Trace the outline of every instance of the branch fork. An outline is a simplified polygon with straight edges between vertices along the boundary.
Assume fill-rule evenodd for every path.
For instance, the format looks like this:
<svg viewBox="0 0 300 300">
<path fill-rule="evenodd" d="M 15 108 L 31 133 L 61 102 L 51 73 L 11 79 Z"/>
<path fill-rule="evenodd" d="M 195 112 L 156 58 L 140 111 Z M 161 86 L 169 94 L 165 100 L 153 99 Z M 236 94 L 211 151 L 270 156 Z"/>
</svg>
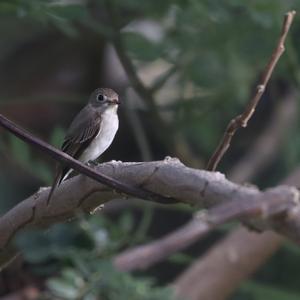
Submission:
<svg viewBox="0 0 300 300">
<path fill-rule="evenodd" d="M 254 113 L 257 106 L 266 88 L 273 71 L 285 49 L 284 44 L 294 18 L 296 11 L 289 11 L 285 16 L 280 37 L 277 45 L 273 53 L 269 62 L 266 66 L 259 84 L 258 84 L 256 88 L 256 92 L 253 97 L 249 102 L 245 110 L 242 114 L 230 121 L 224 134 L 219 144 L 210 159 L 207 165 L 207 170 L 215 171 L 218 165 L 222 158 L 225 154 L 230 146 L 231 141 L 233 137 L 237 130 L 241 127 L 247 127 L 248 122 Z"/>
</svg>

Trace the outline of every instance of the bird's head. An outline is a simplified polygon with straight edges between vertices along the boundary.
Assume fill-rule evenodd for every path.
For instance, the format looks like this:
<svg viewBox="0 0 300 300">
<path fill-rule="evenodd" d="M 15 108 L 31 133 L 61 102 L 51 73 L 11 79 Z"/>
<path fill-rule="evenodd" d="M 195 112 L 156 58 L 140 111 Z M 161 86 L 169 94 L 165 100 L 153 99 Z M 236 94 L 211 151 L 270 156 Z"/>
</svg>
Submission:
<svg viewBox="0 0 300 300">
<path fill-rule="evenodd" d="M 117 107 L 120 103 L 118 94 L 113 90 L 109 88 L 97 88 L 91 95 L 89 100 L 92 106 L 97 108 L 101 108 L 105 109 L 113 106 L 114 107 L 118 108 Z"/>
</svg>

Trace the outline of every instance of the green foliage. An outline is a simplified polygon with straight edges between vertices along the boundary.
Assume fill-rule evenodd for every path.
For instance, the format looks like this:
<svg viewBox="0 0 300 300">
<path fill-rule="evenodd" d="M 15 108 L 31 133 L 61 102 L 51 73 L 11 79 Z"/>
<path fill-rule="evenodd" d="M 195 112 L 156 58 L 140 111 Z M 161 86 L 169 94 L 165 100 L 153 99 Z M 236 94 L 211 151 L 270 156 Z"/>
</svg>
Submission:
<svg viewBox="0 0 300 300">
<path fill-rule="evenodd" d="M 110 263 L 104 260 L 95 260 L 91 263 L 98 268 L 95 270 L 90 270 L 88 266 L 84 266 L 88 269 L 86 274 L 81 273 L 72 268 L 66 269 L 63 271 L 61 276 L 48 280 L 47 285 L 52 298 L 56 297 L 64 299 L 96 299 L 101 298 L 113 300 L 125 299 L 140 300 L 150 300 L 173 299 L 170 290 L 165 288 L 155 288 L 152 281 L 148 279 L 136 279 L 125 273 L 116 272 Z"/>
<path fill-rule="evenodd" d="M 43 299 L 96 299 L 100 298 L 114 300 L 126 299 L 139 300 L 147 300 L 174 299 L 171 290 L 167 288 L 155 287 L 153 280 L 144 278 L 136 278 L 131 275 L 115 270 L 110 261 L 113 256 L 126 244 L 130 242 L 130 233 L 133 229 L 133 221 L 131 216 L 127 212 L 119 218 L 117 225 L 102 216 L 94 216 L 87 220 L 82 216 L 79 224 L 65 224 L 57 225 L 52 228 L 46 233 L 39 231 L 30 231 L 17 237 L 16 242 L 17 246 L 22 249 L 25 260 L 32 265 L 35 273 L 41 276 L 50 276 L 47 280 L 47 289 L 43 295 Z"/>
<path fill-rule="evenodd" d="M 299 299 L 300 295 L 292 292 L 287 291 L 280 289 L 277 287 L 269 286 L 257 283 L 252 281 L 247 281 L 249 282 L 244 283 L 240 289 L 240 297 L 238 296 L 234 297 L 233 300 L 243 299 L 256 300 L 263 300 L 267 299 L 278 300 L 295 300 Z"/>
<path fill-rule="evenodd" d="M 71 22 L 75 21 L 82 21 L 87 18 L 87 10 L 84 6 L 80 5 L 70 4 L 66 5 L 59 1 L 45 0 L 44 1 L 38 0 L 19 0 L 5 1 L 5 0 L 0 3 L 0 14 L 6 14 L 15 15 L 20 18 L 31 18 L 45 24 L 49 23 L 53 25 L 67 35 L 75 37 L 77 35 L 77 31 Z"/>
<path fill-rule="evenodd" d="M 95 10 L 85 2 L 69 5 L 66 1 L 26 0 L 1 0 L 0 5 L 0 14 L 3 19 L 3 28 L 14 28 L 16 36 L 26 42 L 26 31 L 37 30 L 41 36 L 58 31 L 81 42 L 95 46 L 94 38 L 106 43 L 113 37 L 114 29 L 105 11 L 107 1 L 114 6 L 119 23 L 124 27 L 132 22 L 145 19 L 155 21 L 161 25 L 161 37 L 153 40 L 138 32 L 121 31 L 127 53 L 137 66 L 143 66 L 162 60 L 174 66 L 175 85 L 179 91 L 169 103 L 162 103 L 160 107 L 172 116 L 168 120 L 173 128 L 182 134 L 204 162 L 211 154 L 230 119 L 241 112 L 251 95 L 251 91 L 268 60 L 277 40 L 284 13 L 289 9 L 300 9 L 300 0 L 255 0 L 246 2 L 238 0 L 219 1 L 215 0 L 170 0 L 160 1 L 120 0 L 95 1 Z M 111 264 L 111 258 L 121 250 L 148 240 L 148 230 L 153 221 L 153 209 L 144 209 L 141 221 L 137 222 L 132 212 L 124 211 L 119 218 L 90 217 L 78 216 L 79 221 L 55 226 L 45 233 L 33 231 L 22 234 L 16 240 L 30 271 L 37 276 L 45 279 L 47 289 L 42 297 L 48 299 L 106 299 L 111 300 L 134 299 L 172 299 L 172 293 L 167 289 L 157 287 L 153 280 L 138 278 L 134 276 L 117 272 Z M 298 270 L 299 253 L 290 247 L 284 250 L 284 273 L 279 258 L 271 261 L 251 282 L 246 282 L 234 299 L 298 299 L 300 291 L 297 287 L 300 274 Z M 35 158 L 28 145 L 11 136 L 8 141 L 0 140 L 0 153 L 8 153 L 10 157 L 21 169 L 49 184 L 52 179 L 49 168 L 42 160 Z M 279 80 L 287 86 L 287 90 L 293 85 L 300 89 L 300 62 L 299 16 L 289 37 L 287 52 L 282 58 L 272 77 L 273 84 Z M 279 180 L 299 163 L 300 145 L 299 135 L 300 125 L 299 120 L 287 135 L 280 156 L 259 182 L 260 187 Z M 13 186 L 5 174 L 0 173 L 1 209 L 7 197 L 10 206 Z M 185 266 L 193 262 L 193 255 L 178 253 L 169 258 L 170 265 Z M 64 135 L 63 129 L 55 128 L 50 136 L 52 145 L 60 146 Z M 239 156 L 246 152 L 249 139 L 247 135 L 235 149 Z M 272 108 L 268 108 L 267 113 L 259 117 L 255 125 L 260 129 L 264 127 Z M 156 142 L 154 157 L 161 158 L 164 150 Z M 83 65 L 95 65 L 98 69 L 99 61 L 85 60 L 81 51 Z M 57 61 L 65 64 L 66 56 L 57 51 Z M 5 49 L 13 35 L 13 30 L 4 37 Z M 88 74 L 94 83 L 99 81 L 98 74 Z M 274 91 L 272 97 L 278 102 L 282 95 Z M 42 59 L 34 57 L 31 65 L 35 67 Z M 223 165 L 231 167 L 233 163 L 225 157 Z M 14 48 L 14 41 L 9 45 L 17 53 L 24 49 Z M 89 55 L 96 52 L 93 48 L 86 51 Z M 150 131 L 157 131 L 161 129 L 151 127 Z M 23 25 L 30 21 L 30 28 Z M 265 106 L 265 99 L 259 107 Z M 4 62 L 7 57 L 0 57 Z M 162 220 L 166 225 L 169 220 Z M 161 278 L 156 278 L 159 285 Z M 185 90 L 190 91 L 186 97 Z M 119 147 L 120 155 L 123 149 Z"/>
</svg>

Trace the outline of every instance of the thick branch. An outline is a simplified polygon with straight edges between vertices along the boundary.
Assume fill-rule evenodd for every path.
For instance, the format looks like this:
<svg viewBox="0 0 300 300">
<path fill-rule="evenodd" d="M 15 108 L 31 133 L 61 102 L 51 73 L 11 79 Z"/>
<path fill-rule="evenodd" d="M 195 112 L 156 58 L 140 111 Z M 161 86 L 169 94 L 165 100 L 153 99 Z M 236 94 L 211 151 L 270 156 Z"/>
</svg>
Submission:
<svg viewBox="0 0 300 300">
<path fill-rule="evenodd" d="M 91 178 L 110 187 L 118 192 L 124 193 L 131 196 L 150 200 L 159 202 L 164 203 L 172 202 L 171 198 L 161 196 L 153 192 L 149 192 L 140 188 L 139 188 L 125 184 L 98 172 L 73 158 L 67 154 L 59 150 L 22 129 L 12 122 L 0 114 L 0 126 L 6 129 L 21 139 L 30 144 L 54 158 L 54 159 Z"/>
<path fill-rule="evenodd" d="M 208 162 L 207 169 L 212 171 L 216 170 L 217 167 L 220 161 L 230 146 L 231 141 L 235 133 L 239 128 L 246 127 L 250 118 L 251 118 L 266 88 L 267 84 L 278 61 L 285 49 L 284 44 L 291 25 L 296 12 L 292 11 L 286 14 L 284 20 L 281 34 L 277 45 L 271 57 L 270 61 L 267 65 L 264 71 L 260 83 L 256 86 L 256 91 L 253 97 L 249 102 L 245 110 L 242 114 L 231 120 L 217 148 Z"/>
<path fill-rule="evenodd" d="M 186 247 L 204 235 L 210 230 L 208 225 L 193 218 L 189 223 L 168 235 L 151 243 L 128 250 L 118 255 L 114 260 L 117 267 L 123 270 L 132 270 L 141 268 L 145 268 L 157 262 L 162 260 L 169 255 Z M 281 125 L 284 124 L 289 123 L 293 111 L 295 111 L 294 103 L 293 99 L 295 95 L 292 93 L 287 97 L 288 103 L 284 103 L 278 107 L 276 112 L 267 130 L 263 133 L 254 147 L 255 151 L 251 151 L 250 160 L 249 157 L 242 161 L 247 163 L 248 169 L 253 170 L 253 166 L 261 165 L 264 162 L 268 161 L 273 156 L 269 153 L 274 151 L 274 144 L 277 144 L 283 131 L 284 126 Z M 278 45 L 283 44 L 290 25 L 292 20 L 288 15 L 285 21 L 281 38 Z M 267 68 L 268 73 L 264 75 L 265 81 L 268 80 L 275 65 L 273 56 Z M 257 104 L 258 98 L 253 97 L 252 101 L 256 101 L 256 106 Z M 250 111 L 251 104 L 247 109 L 244 114 Z M 235 180 L 239 180 L 239 176 L 235 176 Z M 267 158 L 263 158 L 262 152 Z M 257 152 L 257 147 L 261 150 Z M 247 162 L 251 160 L 251 165 Z M 261 151 L 262 145 L 263 147 L 263 151 Z M 144 259 L 147 255 L 147 260 Z M 237 173 L 235 168 L 235 175 Z M 283 122 L 277 122 L 281 120 Z"/>
<path fill-rule="evenodd" d="M 284 237 L 272 232 L 266 232 L 263 234 L 258 234 L 242 228 L 238 228 L 219 241 L 204 255 L 199 258 L 177 278 L 173 284 L 177 295 L 184 298 L 188 298 L 192 300 L 208 300 L 212 299 L 217 300 L 223 300 L 228 298 L 246 278 L 250 276 L 262 266 L 280 247 L 284 241 Z M 243 182 L 251 180 L 255 171 L 261 170 L 262 166 L 273 157 L 273 153 L 278 148 L 281 137 L 286 131 L 288 126 L 296 113 L 295 104 L 290 94 L 278 106 L 270 121 L 269 125 L 263 133 L 258 138 L 256 142 L 242 161 L 238 163 L 239 169 L 236 165 L 230 175 L 231 180 Z M 292 174 L 282 183 L 297 186 L 300 180 L 300 169 L 298 169 Z M 200 281 L 195 278 L 204 278 Z"/>
<path fill-rule="evenodd" d="M 114 260 L 114 264 L 119 270 L 126 271 L 131 271 L 139 269 L 144 269 L 187 247 L 198 239 L 203 237 L 216 227 L 232 220 L 240 220 L 259 230 L 263 228 L 268 228 L 269 225 L 261 227 L 260 220 L 269 220 L 273 225 L 278 222 L 278 215 L 284 216 L 289 213 L 289 209 L 294 209 L 295 205 L 298 201 L 297 193 L 290 197 L 291 202 L 287 201 L 286 192 L 282 193 L 284 187 L 279 187 L 279 190 L 275 189 L 266 192 L 249 202 L 242 202 L 233 196 L 233 200 L 212 208 L 205 213 L 200 213 L 185 225 L 166 236 L 151 243 L 130 249 L 116 256 Z"/>
<path fill-rule="evenodd" d="M 196 215 L 187 223 L 178 229 L 155 241 L 126 250 L 115 257 L 114 262 L 117 268 L 121 270 L 131 271 L 137 269 L 144 269 L 163 260 L 167 257 L 174 253 L 184 249 L 198 240 L 203 237 L 218 224 L 215 222 L 208 224 L 199 219 Z M 230 178 L 233 177 L 233 181 L 238 181 L 242 182 L 251 180 L 251 174 L 256 170 L 260 170 L 264 164 L 268 162 L 274 157 L 273 153 L 275 148 L 279 148 L 279 144 L 290 125 L 295 119 L 296 111 L 295 93 L 291 92 L 277 106 L 268 126 L 264 132 L 258 137 L 257 141 L 246 156 L 240 163 L 240 169 L 234 167 L 234 171 L 230 173 Z M 208 212 L 208 216 L 215 213 L 213 208 L 212 212 Z M 293 182 L 288 181 L 289 184 L 296 184 Z M 241 209 L 240 205 L 237 205 L 237 208 Z M 238 213 L 243 213 L 240 209 Z M 230 218 L 225 221 L 228 222 Z"/>
<path fill-rule="evenodd" d="M 250 276 L 262 266 L 269 257 L 281 246 L 284 241 L 284 237 L 269 231 L 262 234 L 258 234 L 245 229 L 246 228 L 240 228 L 227 235 L 223 240 L 218 242 L 203 256 L 198 259 L 178 277 L 174 283 L 176 294 L 181 297 L 193 300 L 208 300 L 212 299 L 217 300 L 224 300 L 228 298 L 244 280 Z M 282 183 L 292 185 L 298 185 L 300 178 L 300 170 L 299 168 Z M 198 278 L 204 279 L 199 282 Z"/>
<path fill-rule="evenodd" d="M 300 241 L 300 220 L 298 209 L 298 191 L 291 187 L 277 187 L 272 191 L 262 192 L 253 187 L 237 185 L 227 180 L 222 174 L 192 169 L 185 166 L 176 159 L 167 158 L 163 161 L 139 163 L 131 163 L 111 162 L 97 166 L 97 171 L 107 176 L 131 186 L 142 186 L 151 192 L 155 192 L 178 201 L 200 207 L 210 207 L 220 204 L 231 203 L 231 210 L 217 209 L 219 219 L 225 217 L 221 221 L 226 221 L 231 214 L 237 212 L 235 216 L 240 217 L 239 211 L 234 209 L 239 208 L 243 210 L 247 204 L 257 203 L 261 212 L 255 213 L 255 220 L 253 225 L 261 230 L 272 228 L 280 231 L 295 240 Z M 16 206 L 0 218 L 0 251 L 0 257 L 5 254 L 5 249 L 14 234 L 24 228 L 31 227 L 44 227 L 59 222 L 68 220 L 76 215 L 79 209 L 85 212 L 93 211 L 100 205 L 110 200 L 119 197 L 113 191 L 109 190 L 103 185 L 84 176 L 77 176 L 64 182 L 57 190 L 48 208 L 46 204 L 48 189 L 41 190 Z M 276 201 L 276 206 L 272 206 L 272 213 L 266 213 L 268 206 L 264 205 L 270 202 Z M 213 219 L 206 220 L 208 225 L 220 222 Z M 251 207 L 251 213 L 247 215 L 253 219 L 254 215 Z M 273 217 L 276 212 L 276 221 Z M 233 206 L 231 201 L 236 201 Z M 270 198 L 271 193 L 274 197 Z"/>
<path fill-rule="evenodd" d="M 227 236 L 224 240 L 218 243 L 203 257 L 199 259 L 180 276 L 175 282 L 176 291 L 179 296 L 193 300 L 201 299 L 205 300 L 207 299 L 224 300 L 231 294 L 243 280 L 255 272 L 279 247 L 283 241 L 283 237 L 270 232 L 259 235 L 240 228 Z M 281 108 L 278 110 L 279 118 L 274 117 L 269 126 L 257 141 L 249 153 L 235 168 L 230 177 L 237 181 L 244 181 L 249 179 L 257 169 L 268 162 L 274 157 L 273 150 L 279 147 L 273 147 L 278 141 L 281 133 L 282 134 L 281 125 L 288 122 L 285 115 L 289 115 L 290 104 L 287 109 L 285 103 L 282 103 Z M 286 183 L 290 184 L 294 184 L 299 181 L 299 172 L 296 180 L 287 180 Z M 201 282 L 195 278 L 202 278 Z M 267 156 L 268 151 L 273 153 Z"/>
<path fill-rule="evenodd" d="M 206 206 L 211 206 L 222 202 L 231 200 L 233 193 L 242 200 L 252 198 L 260 193 L 254 188 L 241 187 L 226 180 L 223 174 L 217 173 L 213 173 L 192 169 L 185 166 L 176 159 L 167 158 L 163 161 L 143 163 L 126 163 L 114 162 L 102 164 L 98 166 L 93 170 L 96 174 L 100 173 L 107 177 L 111 177 L 118 182 L 124 182 L 125 185 L 142 187 L 146 189 L 150 192 L 155 192 L 178 201 L 201 207 Z M 77 208 L 82 208 L 84 211 L 91 210 L 109 200 L 120 197 L 118 194 L 99 183 L 84 176 L 76 176 L 62 184 L 53 197 L 49 209 L 44 204 L 44 198 L 48 193 L 48 189 L 39 191 L 27 200 L 22 202 L 0 219 L 0 248 L 3 248 L 7 239 L 5 237 L 10 231 L 1 222 L 13 213 L 12 223 L 15 227 L 23 227 L 19 224 L 25 223 L 43 224 L 44 220 L 37 218 L 33 223 L 31 219 L 33 206 L 36 209 L 35 216 L 46 215 L 48 222 L 51 218 L 53 224 L 59 220 L 58 216 L 62 215 L 69 217 L 76 214 Z M 97 191 L 104 193 L 104 198 L 99 197 L 96 203 L 91 206 L 90 201 L 84 201 L 89 195 L 93 195 Z M 19 218 L 19 214 L 24 218 Z"/>
<path fill-rule="evenodd" d="M 230 233 L 227 237 L 220 241 L 202 256 L 198 259 L 177 278 L 172 285 L 179 299 L 200 300 L 224 300 L 231 299 L 230 295 L 235 291 L 242 282 L 256 271 L 274 252 L 282 242 L 283 238 L 281 236 L 269 231 L 261 234 L 242 228 L 240 228 Z"/>
</svg>

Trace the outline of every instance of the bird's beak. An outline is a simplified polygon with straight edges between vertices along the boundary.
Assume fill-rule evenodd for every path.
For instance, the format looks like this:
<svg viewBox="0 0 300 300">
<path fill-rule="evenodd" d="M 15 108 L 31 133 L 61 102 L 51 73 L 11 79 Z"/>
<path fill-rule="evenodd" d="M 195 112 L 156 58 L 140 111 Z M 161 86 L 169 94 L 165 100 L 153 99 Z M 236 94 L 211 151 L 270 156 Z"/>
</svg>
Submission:
<svg viewBox="0 0 300 300">
<path fill-rule="evenodd" d="M 121 104 L 119 100 L 120 99 L 112 99 L 109 101 L 113 104 L 121 105 L 119 104 Z"/>
</svg>

